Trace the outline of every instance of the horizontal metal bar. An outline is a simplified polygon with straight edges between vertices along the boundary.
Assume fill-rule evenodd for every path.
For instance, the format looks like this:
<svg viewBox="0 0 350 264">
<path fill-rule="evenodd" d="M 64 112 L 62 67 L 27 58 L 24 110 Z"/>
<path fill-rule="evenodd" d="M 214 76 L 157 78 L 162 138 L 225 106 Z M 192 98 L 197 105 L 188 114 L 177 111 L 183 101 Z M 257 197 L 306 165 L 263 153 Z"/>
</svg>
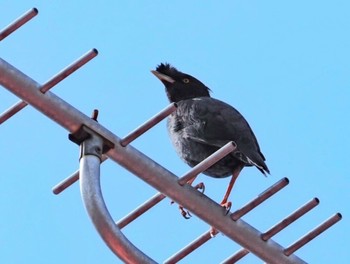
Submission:
<svg viewBox="0 0 350 264">
<path fill-rule="evenodd" d="M 57 195 L 64 191 L 66 189 L 79 180 L 79 170 L 78 170 L 71 175 L 57 184 L 52 188 L 52 192 Z M 101 162 L 103 162 L 107 159 L 109 159 L 104 155 L 102 155 L 102 159 Z"/>
<path fill-rule="evenodd" d="M 18 112 L 28 105 L 27 103 L 23 101 L 20 101 L 18 102 L 3 112 L 0 116 L 0 124 L 4 123 L 7 120 L 13 116 Z"/>
<path fill-rule="evenodd" d="M 267 243 L 260 239 L 260 232 L 240 219 L 234 221 L 228 216 L 224 214 L 223 208 L 214 201 L 203 195 L 193 188 L 187 185 L 181 186 L 177 183 L 178 177 L 130 145 L 123 147 L 119 144 L 120 138 L 104 127 L 79 111 L 49 91 L 44 94 L 37 89 L 41 86 L 36 82 L 5 61 L 0 58 L 0 84 L 66 129 L 72 134 L 79 129 L 82 124 L 94 131 L 114 144 L 114 148 L 110 149 L 106 154 L 110 159 L 116 162 L 162 193 L 167 196 L 175 202 L 182 205 L 194 214 L 227 236 L 265 261 L 272 264 L 285 264 L 306 263 L 294 255 L 284 256 L 282 246 L 271 240 Z"/>
<path fill-rule="evenodd" d="M 4 39 L 16 30 L 34 17 L 38 14 L 38 10 L 36 8 L 32 8 L 16 20 L 10 24 L 0 31 L 0 41 L 2 41 Z"/>
<path fill-rule="evenodd" d="M 266 241 L 282 230 L 289 225 L 308 212 L 312 209 L 319 204 L 319 199 L 315 198 L 310 201 L 298 209 L 278 223 L 272 227 L 267 231 L 265 233 L 261 234 L 261 239 L 265 240 Z M 239 260 L 248 254 L 250 252 L 246 249 L 242 249 L 237 252 L 222 262 L 222 264 L 228 264 L 237 262 Z"/>
<path fill-rule="evenodd" d="M 130 223 L 157 204 L 165 198 L 167 197 L 164 194 L 158 193 L 156 194 L 144 203 L 131 212 L 127 215 L 121 219 L 116 223 L 119 228 L 121 229 L 123 228 Z"/>
<path fill-rule="evenodd" d="M 247 213 L 256 207 L 286 186 L 289 182 L 288 178 L 282 178 L 282 179 L 270 187 L 240 209 L 231 214 L 231 218 L 235 221 L 239 219 Z"/>
<path fill-rule="evenodd" d="M 211 231 L 208 231 L 203 234 L 189 244 L 184 248 L 182 249 L 166 260 L 165 259 L 164 264 L 173 264 L 178 262 L 192 252 L 201 246 L 215 236 L 218 232 L 215 230 L 214 229 L 214 234 L 211 233 Z"/>
<path fill-rule="evenodd" d="M 336 223 L 341 220 L 342 216 L 340 213 L 337 213 L 331 217 L 317 227 L 311 231 L 294 243 L 285 249 L 284 252 L 285 255 L 288 256 L 292 254 L 300 248 L 330 227 Z"/>
<path fill-rule="evenodd" d="M 319 198 L 315 198 L 310 201 L 295 211 L 287 217 L 272 227 L 267 231 L 265 233 L 261 234 L 261 238 L 265 241 L 269 239 L 276 234 L 295 221 L 308 212 L 319 204 Z"/>
<path fill-rule="evenodd" d="M 223 158 L 236 149 L 236 147 L 235 143 L 231 141 L 212 154 L 204 160 L 195 166 L 187 173 L 182 176 L 178 181 L 180 185 L 183 185 L 195 177 L 200 173 L 201 173 L 209 168 L 217 162 Z"/>
<path fill-rule="evenodd" d="M 54 86 L 56 85 L 70 75 L 83 66 L 92 59 L 96 57 L 98 54 L 98 50 L 94 48 L 87 52 L 75 61 L 62 70 L 51 78 L 44 84 L 41 86 L 40 91 L 44 93 L 46 92 Z"/>
<path fill-rule="evenodd" d="M 79 170 L 78 170 L 71 175 L 65 179 L 60 182 L 52 188 L 53 193 L 57 195 L 59 194 L 66 189 L 79 180 Z"/>
<path fill-rule="evenodd" d="M 124 147 L 131 143 L 134 140 L 147 131 L 175 111 L 177 106 L 176 103 L 173 103 L 167 106 L 167 107 L 157 114 L 140 126 L 131 132 L 126 136 L 122 139 L 120 140 L 120 144 Z"/>
<path fill-rule="evenodd" d="M 98 52 L 96 49 L 92 49 L 82 56 L 77 60 L 65 68 L 46 82 L 46 83 L 39 88 L 41 92 L 45 93 L 46 92 L 58 83 L 83 66 L 93 58 L 97 56 Z M 28 105 L 25 101 L 19 101 L 4 112 L 0 115 L 0 124 L 1 124 L 10 118 L 21 110 Z"/>
<path fill-rule="evenodd" d="M 243 248 L 239 250 L 231 256 L 226 259 L 222 262 L 220 263 L 223 264 L 231 264 L 235 263 L 244 257 L 248 254 L 250 253 L 248 249 Z"/>
</svg>

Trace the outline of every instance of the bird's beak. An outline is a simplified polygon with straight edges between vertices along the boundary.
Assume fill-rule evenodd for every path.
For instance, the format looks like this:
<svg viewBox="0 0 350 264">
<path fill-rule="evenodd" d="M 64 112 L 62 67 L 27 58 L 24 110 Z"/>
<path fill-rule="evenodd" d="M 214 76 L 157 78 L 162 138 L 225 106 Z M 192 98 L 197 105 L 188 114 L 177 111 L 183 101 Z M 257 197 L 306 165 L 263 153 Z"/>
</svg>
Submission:
<svg viewBox="0 0 350 264">
<path fill-rule="evenodd" d="M 154 70 L 150 71 L 161 81 L 165 84 L 166 83 L 174 83 L 175 81 L 174 79 L 164 74 L 158 72 Z"/>
</svg>

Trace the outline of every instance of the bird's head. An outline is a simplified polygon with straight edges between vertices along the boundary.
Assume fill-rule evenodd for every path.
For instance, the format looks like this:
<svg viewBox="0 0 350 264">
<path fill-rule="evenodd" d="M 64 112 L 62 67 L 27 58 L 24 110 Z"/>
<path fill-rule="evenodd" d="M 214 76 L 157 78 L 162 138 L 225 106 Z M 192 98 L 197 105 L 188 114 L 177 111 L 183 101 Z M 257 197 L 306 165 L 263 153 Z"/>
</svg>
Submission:
<svg viewBox="0 0 350 264">
<path fill-rule="evenodd" d="M 210 89 L 201 82 L 192 76 L 179 71 L 174 67 L 167 63 L 162 63 L 157 66 L 156 70 L 151 71 L 165 86 L 168 99 L 172 102 L 177 102 L 183 100 L 200 97 L 210 97 Z"/>
</svg>

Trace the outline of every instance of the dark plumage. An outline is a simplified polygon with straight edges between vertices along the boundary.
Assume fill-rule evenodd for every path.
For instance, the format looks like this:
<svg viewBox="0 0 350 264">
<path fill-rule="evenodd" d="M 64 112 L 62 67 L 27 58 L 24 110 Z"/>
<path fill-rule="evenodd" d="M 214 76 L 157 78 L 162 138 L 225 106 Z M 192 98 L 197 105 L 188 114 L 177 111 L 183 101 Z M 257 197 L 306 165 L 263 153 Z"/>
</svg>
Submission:
<svg viewBox="0 0 350 264">
<path fill-rule="evenodd" d="M 233 107 L 219 100 L 210 97 L 210 89 L 201 82 L 192 76 L 181 72 L 169 64 L 162 63 L 152 73 L 156 75 L 162 82 L 165 86 L 167 96 L 170 102 L 176 102 L 178 106 L 176 111 L 168 117 L 168 132 L 178 154 L 186 163 L 193 167 L 211 154 L 230 141 L 234 141 L 237 145 L 237 149 L 204 172 L 206 175 L 218 178 L 227 177 L 233 175 L 232 185 L 241 170 L 244 166 L 256 166 L 263 174 L 270 173 L 255 136 L 249 125 L 242 115 Z M 228 190 L 222 203 L 226 203 L 230 190 Z"/>
</svg>

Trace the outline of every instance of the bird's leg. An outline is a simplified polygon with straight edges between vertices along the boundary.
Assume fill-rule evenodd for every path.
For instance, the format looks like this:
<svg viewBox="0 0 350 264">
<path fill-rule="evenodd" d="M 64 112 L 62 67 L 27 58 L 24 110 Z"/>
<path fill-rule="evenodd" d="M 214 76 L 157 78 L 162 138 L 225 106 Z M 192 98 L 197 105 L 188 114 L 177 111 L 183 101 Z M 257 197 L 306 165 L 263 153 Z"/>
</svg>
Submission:
<svg viewBox="0 0 350 264">
<path fill-rule="evenodd" d="M 229 201 L 228 200 L 230 194 L 234 185 L 234 184 L 238 177 L 240 173 L 243 168 L 242 164 L 241 166 L 240 166 L 234 170 L 232 176 L 225 194 L 223 199 L 220 204 L 220 205 L 226 209 L 226 215 L 230 211 L 232 203 Z M 210 231 L 211 238 L 212 237 L 214 237 L 218 232 L 213 226 Z"/>
<path fill-rule="evenodd" d="M 179 209 L 181 213 L 181 214 L 185 219 L 189 219 L 192 216 L 188 210 L 185 210 L 185 208 L 183 206 L 179 205 Z M 204 193 L 205 187 L 204 183 L 202 182 L 194 186 L 193 187 L 198 190 L 201 190 L 202 193 Z M 192 184 L 196 178 L 195 176 L 194 178 L 193 178 L 186 183 L 191 185 L 192 185 Z M 173 202 L 175 201 L 171 201 L 171 204 L 175 203 Z"/>
<path fill-rule="evenodd" d="M 234 184 L 238 177 L 240 173 L 243 168 L 243 166 L 241 165 L 234 170 L 230 181 L 223 199 L 220 204 L 225 208 L 226 208 L 226 214 L 228 213 L 230 209 L 232 204 L 228 199 L 234 185 Z"/>
</svg>

